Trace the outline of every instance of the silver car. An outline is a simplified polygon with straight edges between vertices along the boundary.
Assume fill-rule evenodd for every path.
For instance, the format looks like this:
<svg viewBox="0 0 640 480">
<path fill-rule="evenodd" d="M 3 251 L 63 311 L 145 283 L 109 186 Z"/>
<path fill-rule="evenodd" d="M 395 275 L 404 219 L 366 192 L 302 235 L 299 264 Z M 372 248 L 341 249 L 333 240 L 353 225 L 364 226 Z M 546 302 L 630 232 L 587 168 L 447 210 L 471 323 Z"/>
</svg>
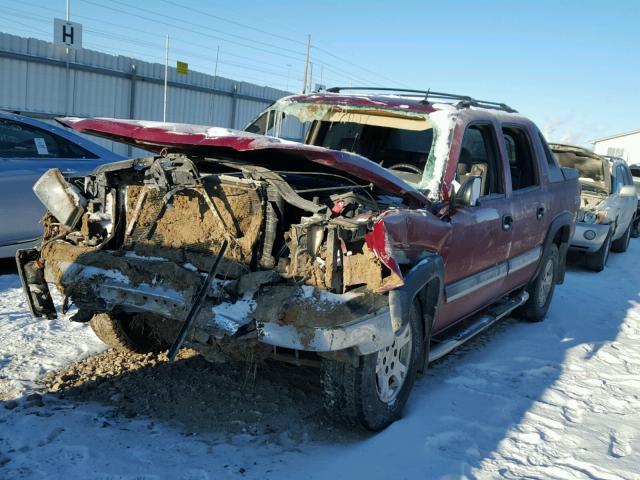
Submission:
<svg viewBox="0 0 640 480">
<path fill-rule="evenodd" d="M 631 236 L 635 238 L 640 237 L 640 164 L 634 164 L 629 167 L 632 174 L 633 182 L 636 189 L 637 196 L 639 196 L 638 207 L 632 229 L 632 234 Z"/>
<path fill-rule="evenodd" d="M 46 170 L 56 167 L 66 176 L 85 176 L 101 164 L 123 159 L 124 158 L 65 129 L 37 120 L 16 114 L 0 111 L 0 258 L 13 257 L 17 249 L 31 247 L 42 233 L 42 226 L 38 223 L 44 212 L 42 204 L 36 197 L 31 187 Z"/>
<path fill-rule="evenodd" d="M 551 144 L 551 148 L 557 157 L 560 164 L 565 167 L 572 167 L 578 170 L 582 188 L 581 205 L 576 222 L 576 228 L 570 244 L 571 249 L 585 252 L 587 267 L 595 271 L 604 270 L 610 250 L 616 252 L 623 252 L 627 250 L 632 231 L 638 204 L 638 199 L 629 167 L 624 161 L 617 159 L 609 160 L 583 148 L 569 145 Z"/>
</svg>

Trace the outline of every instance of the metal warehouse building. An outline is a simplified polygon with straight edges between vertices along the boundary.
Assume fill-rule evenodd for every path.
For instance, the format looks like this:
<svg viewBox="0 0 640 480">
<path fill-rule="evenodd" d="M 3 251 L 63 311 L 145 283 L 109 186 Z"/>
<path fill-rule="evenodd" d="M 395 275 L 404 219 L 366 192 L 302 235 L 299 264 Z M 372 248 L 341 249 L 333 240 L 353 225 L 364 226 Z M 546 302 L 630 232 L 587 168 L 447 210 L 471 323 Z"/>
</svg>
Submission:
<svg viewBox="0 0 640 480">
<path fill-rule="evenodd" d="M 594 152 L 601 155 L 608 155 L 623 158 L 629 164 L 640 164 L 640 130 L 636 130 L 592 140 L 593 148 Z"/>
<path fill-rule="evenodd" d="M 163 120 L 163 103 L 164 65 L 146 62 L 128 57 L 111 55 L 87 49 L 71 50 L 67 54 L 63 48 L 41 40 L 0 33 L 0 109 L 18 111 L 24 114 L 44 118 L 59 116 L 98 116 L 130 119 Z M 178 73 L 172 66 L 169 70 L 167 121 L 236 128 L 242 128 L 267 106 L 290 93 L 280 90 L 191 71 L 186 75 Z M 100 139 L 100 143 L 123 155 L 132 154 L 125 146 Z M 301 139 L 302 132 L 297 126 L 284 134 L 291 139 Z"/>
</svg>

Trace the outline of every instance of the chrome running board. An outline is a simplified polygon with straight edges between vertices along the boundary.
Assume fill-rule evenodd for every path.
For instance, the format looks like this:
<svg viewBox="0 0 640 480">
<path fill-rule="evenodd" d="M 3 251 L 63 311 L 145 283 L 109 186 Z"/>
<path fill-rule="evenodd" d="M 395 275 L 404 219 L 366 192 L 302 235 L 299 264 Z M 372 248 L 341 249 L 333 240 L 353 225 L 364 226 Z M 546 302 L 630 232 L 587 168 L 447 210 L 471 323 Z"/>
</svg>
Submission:
<svg viewBox="0 0 640 480">
<path fill-rule="evenodd" d="M 489 308 L 486 313 L 479 315 L 474 322 L 458 333 L 430 347 L 429 362 L 432 362 L 442 357 L 483 331 L 524 303 L 528 300 L 529 295 L 525 290 L 519 294 Z"/>
</svg>

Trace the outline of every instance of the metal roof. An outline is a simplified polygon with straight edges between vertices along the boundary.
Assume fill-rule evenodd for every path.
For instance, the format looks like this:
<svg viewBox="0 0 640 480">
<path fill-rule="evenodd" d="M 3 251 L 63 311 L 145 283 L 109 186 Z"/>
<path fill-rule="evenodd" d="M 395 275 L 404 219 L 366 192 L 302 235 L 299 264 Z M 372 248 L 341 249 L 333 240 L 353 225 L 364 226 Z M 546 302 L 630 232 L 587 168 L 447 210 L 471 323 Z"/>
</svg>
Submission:
<svg viewBox="0 0 640 480">
<path fill-rule="evenodd" d="M 640 134 L 640 129 L 636 130 L 621 133 L 608 136 L 599 138 L 589 141 L 589 143 L 593 144 L 599 142 L 615 138 L 632 135 L 636 134 Z"/>
</svg>

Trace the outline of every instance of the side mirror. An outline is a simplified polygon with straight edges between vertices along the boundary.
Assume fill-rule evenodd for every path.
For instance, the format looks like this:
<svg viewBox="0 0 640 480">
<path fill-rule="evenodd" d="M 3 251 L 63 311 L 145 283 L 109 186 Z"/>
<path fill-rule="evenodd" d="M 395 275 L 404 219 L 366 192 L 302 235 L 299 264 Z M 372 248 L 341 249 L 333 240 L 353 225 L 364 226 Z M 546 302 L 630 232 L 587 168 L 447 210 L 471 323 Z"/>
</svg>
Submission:
<svg viewBox="0 0 640 480">
<path fill-rule="evenodd" d="M 630 185 L 625 185 L 620 189 L 619 196 L 622 197 L 632 197 L 636 196 L 636 190 L 634 186 Z"/>
<path fill-rule="evenodd" d="M 461 187 L 459 191 L 455 195 L 455 201 L 456 205 L 472 207 L 477 206 L 481 191 L 482 178 L 479 176 L 470 176 Z"/>
</svg>

